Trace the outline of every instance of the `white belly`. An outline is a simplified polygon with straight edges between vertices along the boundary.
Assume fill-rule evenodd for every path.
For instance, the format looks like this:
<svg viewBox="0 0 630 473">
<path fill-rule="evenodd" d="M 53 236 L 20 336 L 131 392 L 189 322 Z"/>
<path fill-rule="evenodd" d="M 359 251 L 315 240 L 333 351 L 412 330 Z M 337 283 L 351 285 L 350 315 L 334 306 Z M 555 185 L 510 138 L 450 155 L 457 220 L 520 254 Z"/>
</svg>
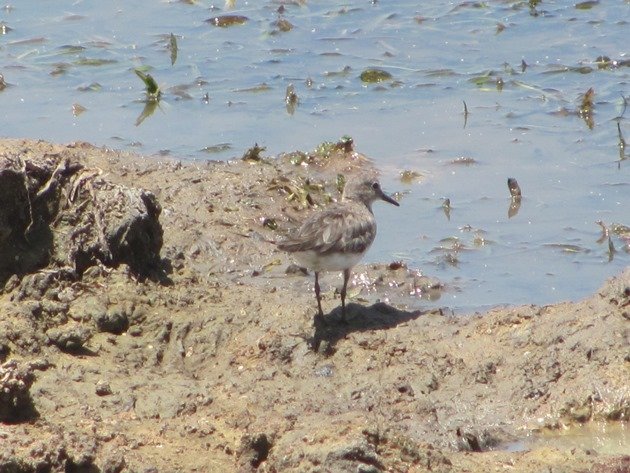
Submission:
<svg viewBox="0 0 630 473">
<path fill-rule="evenodd" d="M 351 253 L 345 254 L 341 253 L 337 253 L 322 255 L 318 255 L 312 251 L 306 251 L 293 253 L 297 261 L 302 265 L 316 272 L 325 271 L 342 271 L 353 267 L 361 260 L 365 253 Z"/>
</svg>

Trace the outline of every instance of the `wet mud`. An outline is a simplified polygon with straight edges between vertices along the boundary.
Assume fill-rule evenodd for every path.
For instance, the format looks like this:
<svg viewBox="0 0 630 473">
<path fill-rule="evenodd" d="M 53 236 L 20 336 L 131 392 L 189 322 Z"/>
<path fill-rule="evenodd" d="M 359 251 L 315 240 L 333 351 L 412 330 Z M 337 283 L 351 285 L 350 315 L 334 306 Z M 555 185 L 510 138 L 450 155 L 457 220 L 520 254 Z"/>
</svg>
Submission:
<svg viewBox="0 0 630 473">
<path fill-rule="evenodd" d="M 625 427 L 630 413 L 629 377 L 630 271 L 626 270 L 584 301 L 542 306 L 519 306 L 456 318 L 446 310 L 424 310 L 418 295 L 440 291 L 440 283 L 394 261 L 357 266 L 349 288 L 348 321 L 340 320 L 339 274 L 322 278 L 324 317 L 317 320 L 312 276 L 300 271 L 274 244 L 313 209 L 339 197 L 339 174 L 348 176 L 372 164 L 345 142 L 268 158 L 260 150 L 235 161 L 188 164 L 105 150 L 83 143 L 61 145 L 23 140 L 0 141 L 0 281 L 0 471 L 171 472 L 191 471 L 290 472 L 629 471 L 629 455 L 536 442 L 517 452 L 504 447 L 523 438 L 593 422 Z"/>
</svg>

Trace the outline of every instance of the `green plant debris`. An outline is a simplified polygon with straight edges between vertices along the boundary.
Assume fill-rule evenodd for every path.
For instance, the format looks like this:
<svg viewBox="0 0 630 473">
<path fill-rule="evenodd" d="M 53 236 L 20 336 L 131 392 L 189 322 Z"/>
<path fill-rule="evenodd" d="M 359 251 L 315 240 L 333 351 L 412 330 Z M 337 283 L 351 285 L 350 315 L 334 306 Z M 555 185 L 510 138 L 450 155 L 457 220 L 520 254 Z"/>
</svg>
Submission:
<svg viewBox="0 0 630 473">
<path fill-rule="evenodd" d="M 292 30 L 293 29 L 293 25 L 287 20 L 283 18 L 279 18 L 274 24 L 278 31 L 283 32 L 288 32 Z"/>
<path fill-rule="evenodd" d="M 591 87 L 583 94 L 581 94 L 580 100 L 580 104 L 578 108 L 578 114 L 584 121 L 587 125 L 589 129 L 593 129 L 594 125 L 594 120 L 593 116 L 594 110 L 594 104 L 593 100 L 595 95 L 594 89 Z"/>
<path fill-rule="evenodd" d="M 287 111 L 292 116 L 294 112 L 299 103 L 299 98 L 293 84 L 289 84 L 286 89 L 285 96 L 285 103 Z"/>
<path fill-rule="evenodd" d="M 229 143 L 219 143 L 219 144 L 207 146 L 203 148 L 202 149 L 201 151 L 205 152 L 210 154 L 223 152 L 232 149 L 232 145 Z"/>
<path fill-rule="evenodd" d="M 284 176 L 280 176 L 271 180 L 268 186 L 268 190 L 273 190 L 277 191 L 285 196 L 287 201 L 297 203 L 299 208 L 314 207 L 315 203 L 311 195 L 312 192 L 322 193 L 324 189 L 324 186 L 320 184 L 313 184 L 307 180 L 303 180 L 300 178 L 294 179 Z"/>
<path fill-rule="evenodd" d="M 117 63 L 118 61 L 111 59 L 107 59 L 85 58 L 79 58 L 73 63 L 77 66 L 93 66 L 95 67 Z"/>
<path fill-rule="evenodd" d="M 94 82 L 84 86 L 80 86 L 76 89 L 81 92 L 97 92 L 101 90 L 102 90 L 102 85 L 96 82 Z"/>
<path fill-rule="evenodd" d="M 149 74 L 144 73 L 139 69 L 135 69 L 134 71 L 139 78 L 144 82 L 147 96 L 147 99 L 157 101 L 161 97 L 161 92 L 157 83 L 153 77 Z"/>
<path fill-rule="evenodd" d="M 168 50 L 169 48 L 170 52 L 171 65 L 174 65 L 177 59 L 178 51 L 178 47 L 177 40 L 176 36 L 172 33 L 171 32 L 169 39 Z"/>
<path fill-rule="evenodd" d="M 252 87 L 239 89 L 235 89 L 234 92 L 242 92 L 255 93 L 266 92 L 272 89 L 271 88 L 271 87 L 265 83 Z"/>
<path fill-rule="evenodd" d="M 590 0 L 581 2 L 575 4 L 575 8 L 579 10 L 589 10 L 598 5 L 599 5 L 599 1 L 595 0 Z"/>
<path fill-rule="evenodd" d="M 78 45 L 63 45 L 58 48 L 60 52 L 60 54 L 64 54 L 73 55 L 81 53 L 85 51 L 86 47 Z"/>
<path fill-rule="evenodd" d="M 220 16 L 214 17 L 204 21 L 214 26 L 225 28 L 237 25 L 241 25 L 245 23 L 249 20 L 247 17 L 240 15 L 224 15 Z"/>
<path fill-rule="evenodd" d="M 348 135 L 345 135 L 341 137 L 341 138 L 336 144 L 336 149 L 338 149 L 342 150 L 346 153 L 352 152 L 354 149 L 354 141 L 352 137 Z"/>
<path fill-rule="evenodd" d="M 411 184 L 418 181 L 422 178 L 422 174 L 420 172 L 411 170 L 405 170 L 400 172 L 400 181 L 404 184 Z"/>
<path fill-rule="evenodd" d="M 389 80 L 393 78 L 391 74 L 384 70 L 376 68 L 368 68 L 361 73 L 360 78 L 362 82 L 371 83 L 377 83 Z"/>
<path fill-rule="evenodd" d="M 266 147 L 260 147 L 256 142 L 255 145 L 247 150 L 243 155 L 241 159 L 247 161 L 259 162 L 263 160 L 261 153 L 266 150 Z"/>
</svg>

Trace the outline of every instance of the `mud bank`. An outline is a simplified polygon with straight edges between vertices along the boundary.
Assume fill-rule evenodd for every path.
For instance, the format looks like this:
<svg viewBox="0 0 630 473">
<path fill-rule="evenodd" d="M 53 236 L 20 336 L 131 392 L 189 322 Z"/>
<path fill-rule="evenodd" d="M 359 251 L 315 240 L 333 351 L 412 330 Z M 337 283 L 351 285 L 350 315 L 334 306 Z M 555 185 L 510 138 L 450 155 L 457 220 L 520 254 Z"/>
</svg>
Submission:
<svg viewBox="0 0 630 473">
<path fill-rule="evenodd" d="M 171 472 L 188 471 L 335 472 L 580 471 L 621 472 L 630 470 L 630 456 L 585 449 L 540 445 L 518 452 L 502 450 L 501 446 L 544 430 L 555 430 L 592 422 L 626 423 L 630 414 L 629 378 L 630 270 L 605 283 L 599 292 L 581 302 L 508 308 L 468 317 L 453 317 L 439 311 L 410 310 L 420 305 L 409 294 L 440 290 L 440 284 L 393 262 L 356 267 L 348 324 L 339 323 L 338 275 L 328 275 L 324 281 L 325 323 L 313 325 L 315 310 L 311 277 L 291 269 L 291 261 L 273 245 L 310 208 L 339 197 L 337 176 L 371 164 L 344 142 L 266 160 L 256 149 L 244 159 L 225 163 L 184 164 L 99 149 L 83 143 L 61 145 L 21 140 L 0 141 L 0 177 L 12 181 L 14 212 L 0 220 L 0 274 L 4 288 L 0 295 L 0 471 Z"/>
</svg>

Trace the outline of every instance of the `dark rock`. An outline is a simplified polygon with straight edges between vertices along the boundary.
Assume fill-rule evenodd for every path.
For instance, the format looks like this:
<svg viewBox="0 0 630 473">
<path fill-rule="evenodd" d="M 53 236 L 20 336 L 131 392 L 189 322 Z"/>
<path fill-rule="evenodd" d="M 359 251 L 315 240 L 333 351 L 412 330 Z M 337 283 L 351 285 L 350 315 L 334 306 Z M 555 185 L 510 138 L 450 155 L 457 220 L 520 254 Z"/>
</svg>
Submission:
<svg viewBox="0 0 630 473">
<path fill-rule="evenodd" d="M 112 390 L 108 382 L 101 380 L 99 380 L 96 385 L 95 392 L 98 396 L 105 396 L 110 395 L 112 394 Z"/>
</svg>

